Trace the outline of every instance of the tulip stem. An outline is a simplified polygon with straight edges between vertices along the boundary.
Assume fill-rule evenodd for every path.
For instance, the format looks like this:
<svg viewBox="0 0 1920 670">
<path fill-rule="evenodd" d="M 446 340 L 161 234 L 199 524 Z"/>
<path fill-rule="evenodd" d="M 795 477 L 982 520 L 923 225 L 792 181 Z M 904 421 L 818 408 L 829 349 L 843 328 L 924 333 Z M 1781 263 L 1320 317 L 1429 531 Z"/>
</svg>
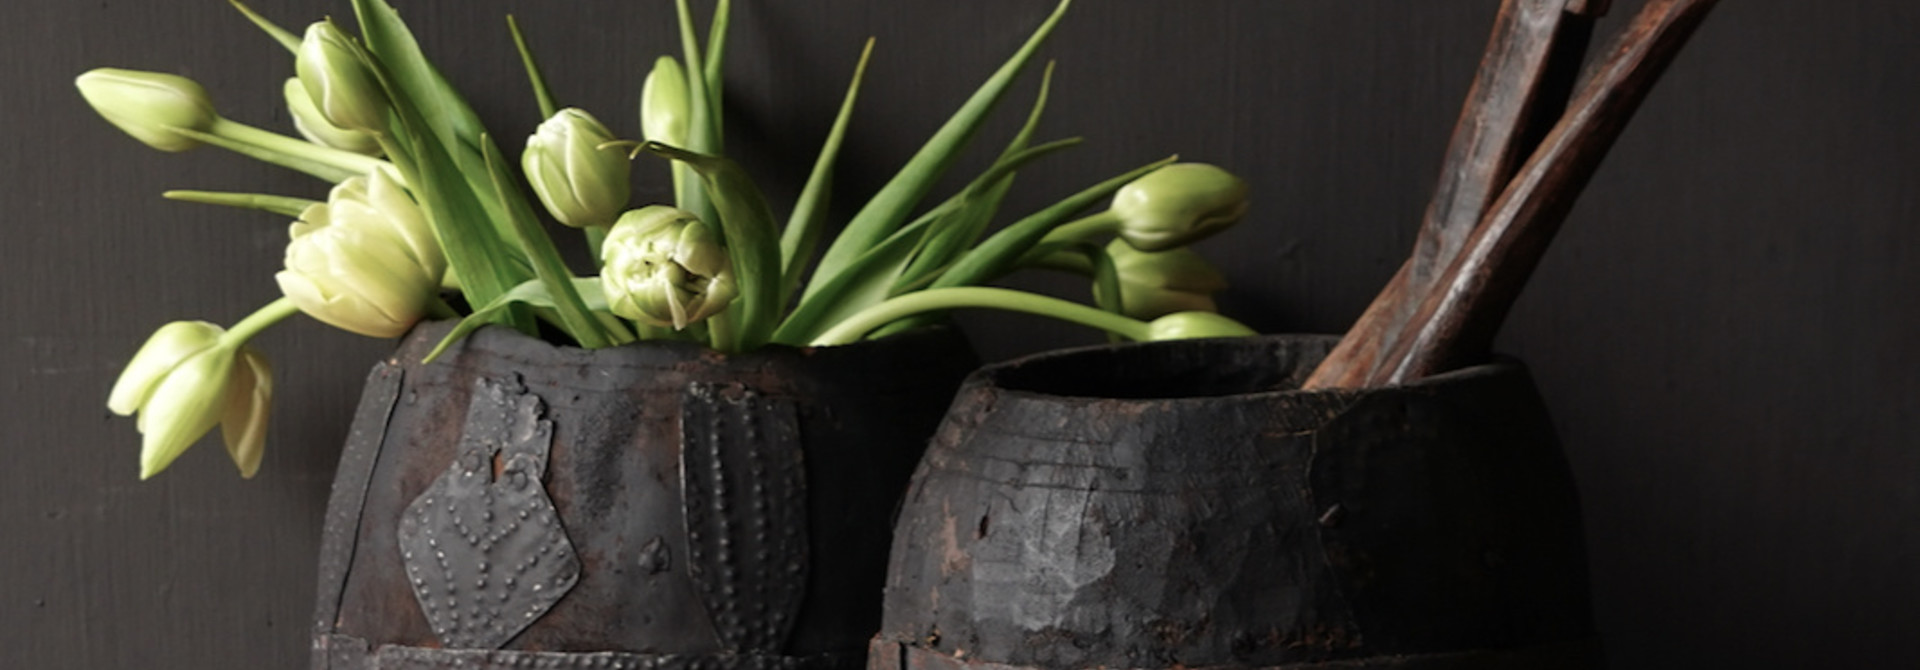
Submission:
<svg viewBox="0 0 1920 670">
<path fill-rule="evenodd" d="M 291 298 L 281 297 L 257 310 L 234 325 L 221 335 L 220 340 L 223 345 L 237 345 L 248 341 L 262 330 L 300 311 Z"/>
<path fill-rule="evenodd" d="M 221 118 L 208 130 L 210 134 L 281 154 L 295 157 L 318 163 L 356 174 L 365 174 L 386 163 L 386 161 L 356 153 L 324 146 Z"/>
<path fill-rule="evenodd" d="M 1116 234 L 1119 228 L 1120 217 L 1111 210 L 1106 210 L 1059 226 L 1050 231 L 1041 241 L 1042 245 L 1055 242 L 1068 243 L 1089 241 L 1098 236 Z"/>
<path fill-rule="evenodd" d="M 987 287 L 955 287 L 923 290 L 891 298 L 854 314 L 815 338 L 811 346 L 836 346 L 855 342 L 869 332 L 896 320 L 923 313 L 961 308 L 990 308 L 1048 316 L 1114 333 L 1133 340 L 1149 339 L 1149 324 L 1144 322 L 1074 302 L 1010 289 Z"/>
</svg>

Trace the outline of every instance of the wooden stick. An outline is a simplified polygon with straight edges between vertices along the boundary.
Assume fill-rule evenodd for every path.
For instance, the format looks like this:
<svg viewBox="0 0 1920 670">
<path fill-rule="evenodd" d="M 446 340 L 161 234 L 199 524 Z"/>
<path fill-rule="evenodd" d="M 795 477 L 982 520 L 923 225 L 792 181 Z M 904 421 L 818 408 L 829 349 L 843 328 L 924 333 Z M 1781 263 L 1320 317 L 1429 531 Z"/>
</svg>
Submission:
<svg viewBox="0 0 1920 670">
<path fill-rule="evenodd" d="M 1441 179 L 1426 211 L 1412 255 L 1330 355 L 1307 380 L 1305 388 L 1360 386 L 1377 371 L 1378 354 L 1390 349 L 1435 275 L 1447 267 L 1493 200 L 1564 109 L 1580 67 L 1596 16 L 1605 11 L 1605 0 L 1504 0 L 1478 71 L 1455 128 L 1441 170 Z"/>
<path fill-rule="evenodd" d="M 1629 28 L 1619 37 L 1562 118 L 1469 237 L 1465 247 L 1421 298 L 1421 304 L 1381 363 L 1368 385 L 1397 384 L 1472 362 L 1485 353 L 1504 316 L 1578 196 L 1641 102 L 1718 0 L 1650 0 Z"/>
</svg>

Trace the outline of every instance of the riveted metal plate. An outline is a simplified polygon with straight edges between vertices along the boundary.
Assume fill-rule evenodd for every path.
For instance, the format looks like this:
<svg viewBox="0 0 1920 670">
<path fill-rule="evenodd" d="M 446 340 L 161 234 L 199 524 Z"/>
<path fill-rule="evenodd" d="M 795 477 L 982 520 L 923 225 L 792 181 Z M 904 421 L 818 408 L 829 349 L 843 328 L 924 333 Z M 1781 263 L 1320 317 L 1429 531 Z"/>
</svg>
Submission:
<svg viewBox="0 0 1920 670">
<path fill-rule="evenodd" d="M 499 649 L 550 609 L 578 580 L 581 566 L 543 484 L 553 424 L 542 417 L 543 403 L 516 379 L 504 380 L 478 379 L 454 461 L 406 510 L 398 528 L 399 544 L 410 585 L 436 636 L 449 648 Z"/>
<path fill-rule="evenodd" d="M 784 645 L 804 596 L 808 566 L 806 481 L 795 408 L 790 400 L 765 396 L 736 384 L 691 383 L 682 400 L 682 482 L 689 547 L 689 572 L 697 583 L 721 643 L 733 652 L 777 652 Z"/>
</svg>

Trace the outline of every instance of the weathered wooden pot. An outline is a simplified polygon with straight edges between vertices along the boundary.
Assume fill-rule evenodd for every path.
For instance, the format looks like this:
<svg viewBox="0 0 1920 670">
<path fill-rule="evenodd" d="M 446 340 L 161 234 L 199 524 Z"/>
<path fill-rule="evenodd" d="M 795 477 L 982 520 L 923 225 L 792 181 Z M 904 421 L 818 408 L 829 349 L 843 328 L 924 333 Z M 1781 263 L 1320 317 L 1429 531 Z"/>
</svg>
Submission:
<svg viewBox="0 0 1920 670">
<path fill-rule="evenodd" d="M 314 667 L 328 670 L 418 668 L 642 668 L 653 670 L 827 670 L 862 667 L 868 639 L 878 627 L 879 601 L 893 514 L 915 462 L 959 383 L 978 362 L 964 338 L 952 330 L 921 331 L 886 340 L 814 351 L 778 347 L 727 358 L 686 343 L 650 343 L 593 351 L 552 346 L 505 329 L 485 327 L 430 365 L 418 363 L 451 325 L 421 325 L 369 378 L 334 484 L 323 541 L 314 637 Z"/>
<path fill-rule="evenodd" d="M 990 668 L 1592 668 L 1601 663 L 1592 632 L 1583 539 L 1576 493 L 1543 404 L 1523 367 L 1510 361 L 1474 367 L 1399 387 L 1333 392 L 1291 391 L 1335 343 L 1332 338 L 1277 336 L 1095 348 L 1036 356 L 983 369 L 967 381 L 916 473 L 894 535 L 883 626 L 870 655 L 871 670 Z"/>
</svg>

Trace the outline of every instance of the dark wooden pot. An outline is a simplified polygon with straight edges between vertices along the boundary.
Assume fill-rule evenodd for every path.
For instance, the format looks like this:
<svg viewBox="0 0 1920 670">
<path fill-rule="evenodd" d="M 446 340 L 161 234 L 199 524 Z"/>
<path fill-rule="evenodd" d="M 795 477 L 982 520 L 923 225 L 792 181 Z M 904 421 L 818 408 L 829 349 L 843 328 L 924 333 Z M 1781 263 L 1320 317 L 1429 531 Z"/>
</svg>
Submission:
<svg viewBox="0 0 1920 670">
<path fill-rule="evenodd" d="M 978 361 L 957 331 L 938 329 L 843 347 L 807 351 L 780 347 L 729 357 L 682 343 L 650 343 L 593 351 L 553 346 L 502 328 L 484 327 L 431 365 L 418 363 L 451 324 L 421 325 L 370 376 L 334 483 L 323 542 L 314 634 L 316 668 L 644 668 L 652 670 L 806 670 L 862 667 L 868 640 L 876 628 L 892 514 L 916 461 L 958 384 Z"/>
<path fill-rule="evenodd" d="M 882 630 L 869 657 L 871 670 L 958 668 L 1593 668 L 1601 663 L 1592 633 L 1584 546 L 1576 493 L 1545 409 L 1524 368 L 1510 361 L 1475 367 L 1399 387 L 1333 392 L 1291 391 L 1335 343 L 1330 337 L 1269 337 L 1102 347 L 1036 356 L 983 369 L 968 379 L 914 476 L 894 536 Z"/>
</svg>

